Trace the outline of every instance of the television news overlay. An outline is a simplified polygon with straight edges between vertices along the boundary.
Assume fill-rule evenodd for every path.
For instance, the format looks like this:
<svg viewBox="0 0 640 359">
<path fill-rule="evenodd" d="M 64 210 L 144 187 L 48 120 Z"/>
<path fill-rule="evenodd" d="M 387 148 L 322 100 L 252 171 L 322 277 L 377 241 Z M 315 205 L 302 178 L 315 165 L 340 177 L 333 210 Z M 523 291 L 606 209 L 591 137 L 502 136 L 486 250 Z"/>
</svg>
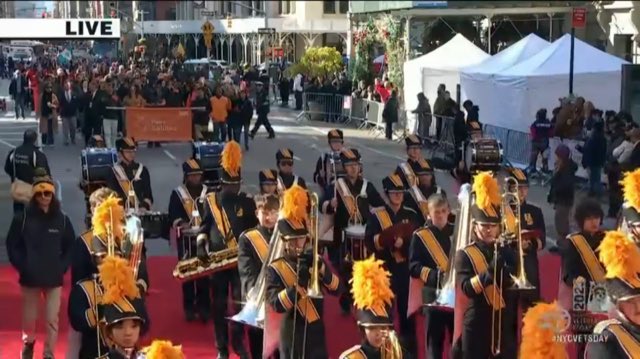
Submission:
<svg viewBox="0 0 640 359">
<path fill-rule="evenodd" d="M 24 40 L 57 39 L 67 40 L 72 39 L 84 40 L 91 39 L 109 39 L 118 40 L 121 36 L 120 19 L 56 19 L 46 18 L 36 19 L 31 18 L 27 19 L 0 19 L 0 39 Z"/>
</svg>

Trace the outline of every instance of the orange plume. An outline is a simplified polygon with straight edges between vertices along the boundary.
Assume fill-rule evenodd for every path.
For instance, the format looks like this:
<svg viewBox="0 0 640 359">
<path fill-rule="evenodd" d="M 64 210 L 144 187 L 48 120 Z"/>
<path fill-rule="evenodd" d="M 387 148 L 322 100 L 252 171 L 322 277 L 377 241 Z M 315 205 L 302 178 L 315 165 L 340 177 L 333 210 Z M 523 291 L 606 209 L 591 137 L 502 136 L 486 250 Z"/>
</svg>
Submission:
<svg viewBox="0 0 640 359">
<path fill-rule="evenodd" d="M 522 334 L 522 340 L 520 348 L 520 357 L 530 359 L 569 359 L 564 343 L 555 339 L 556 335 L 561 333 L 569 327 L 571 323 L 567 323 L 568 317 L 564 315 L 562 308 L 555 302 L 550 304 L 541 302 L 530 308 L 526 313 L 523 319 Z"/>
<path fill-rule="evenodd" d="M 598 248 L 600 260 L 606 268 L 606 278 L 618 278 L 623 279 L 631 283 L 638 283 L 640 280 L 639 276 L 640 270 L 640 248 L 626 235 L 622 232 L 618 231 L 608 231 Z"/>
<path fill-rule="evenodd" d="M 492 172 L 479 172 L 473 179 L 473 192 L 475 192 L 475 201 L 477 206 L 482 210 L 486 210 L 493 206 L 499 206 L 501 201 L 500 190 L 497 180 L 492 176 Z"/>
<path fill-rule="evenodd" d="M 306 222 L 308 216 L 307 211 L 309 203 L 308 192 L 299 185 L 294 185 L 284 192 L 283 201 L 281 212 L 282 217 L 301 224 Z"/>
<path fill-rule="evenodd" d="M 622 185 L 624 195 L 624 199 L 626 203 L 640 213 L 640 169 L 636 169 L 636 170 L 626 173 L 623 180 L 619 183 Z"/>
<path fill-rule="evenodd" d="M 123 224 L 125 216 L 124 209 L 121 205 L 121 200 L 114 195 L 111 195 L 95 208 L 92 218 L 92 226 L 94 235 L 106 238 L 109 230 L 118 244 L 120 243 L 124 235 L 124 231 Z"/>
<path fill-rule="evenodd" d="M 373 308 L 377 309 L 381 309 L 390 304 L 391 306 L 394 294 L 391 288 L 390 280 L 391 274 L 383 267 L 384 261 L 380 260 L 376 260 L 375 256 L 372 256 L 365 260 L 353 262 L 353 277 L 350 281 L 352 286 L 351 290 L 354 300 L 354 304 L 357 309 L 364 310 Z"/>
<path fill-rule="evenodd" d="M 235 141 L 229 141 L 225 146 L 222 152 L 221 159 L 221 165 L 224 170 L 228 173 L 234 176 L 238 176 L 242 163 L 242 151 L 240 145 Z"/>
<path fill-rule="evenodd" d="M 98 269 L 100 277 L 100 281 L 104 289 L 104 293 L 101 302 L 105 304 L 115 303 L 123 297 L 132 298 L 140 298 L 140 293 L 134 277 L 133 269 L 129 266 L 128 261 L 123 258 L 114 256 L 107 256 L 99 266 Z"/>
<path fill-rule="evenodd" d="M 147 347 L 142 350 L 145 354 L 145 358 L 150 359 L 184 359 L 185 355 L 183 354 L 181 346 L 174 346 L 171 341 L 155 340 Z"/>
</svg>

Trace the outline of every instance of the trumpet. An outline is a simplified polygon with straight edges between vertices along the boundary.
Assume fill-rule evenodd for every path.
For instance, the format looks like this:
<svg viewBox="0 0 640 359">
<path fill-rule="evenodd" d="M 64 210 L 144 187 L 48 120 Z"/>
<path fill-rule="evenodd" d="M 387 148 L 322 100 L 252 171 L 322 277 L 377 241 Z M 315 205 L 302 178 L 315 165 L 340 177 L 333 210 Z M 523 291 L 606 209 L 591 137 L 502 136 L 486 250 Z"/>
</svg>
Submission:
<svg viewBox="0 0 640 359">
<path fill-rule="evenodd" d="M 320 285 L 319 275 L 320 277 L 319 268 L 320 270 L 319 246 L 319 199 L 316 193 L 310 193 L 311 207 L 311 211 L 309 219 L 309 226 L 311 230 L 311 242 L 313 249 L 313 262 L 311 270 L 311 277 L 310 284 L 307 295 L 313 298 L 321 298 L 323 297 Z"/>
</svg>

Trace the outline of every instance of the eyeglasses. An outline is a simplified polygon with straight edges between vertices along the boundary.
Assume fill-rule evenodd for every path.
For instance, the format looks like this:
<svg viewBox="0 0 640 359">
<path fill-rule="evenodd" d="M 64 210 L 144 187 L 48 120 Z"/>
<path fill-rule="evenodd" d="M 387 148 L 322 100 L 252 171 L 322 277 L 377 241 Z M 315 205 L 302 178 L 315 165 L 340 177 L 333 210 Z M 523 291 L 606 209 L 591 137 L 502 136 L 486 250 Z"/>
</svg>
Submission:
<svg viewBox="0 0 640 359">
<path fill-rule="evenodd" d="M 282 166 L 293 166 L 293 162 L 291 161 L 281 161 L 280 164 Z"/>
<path fill-rule="evenodd" d="M 45 192 L 37 192 L 36 191 L 35 196 L 44 197 L 51 197 L 53 196 L 53 192 L 47 191 L 43 191 Z"/>
</svg>

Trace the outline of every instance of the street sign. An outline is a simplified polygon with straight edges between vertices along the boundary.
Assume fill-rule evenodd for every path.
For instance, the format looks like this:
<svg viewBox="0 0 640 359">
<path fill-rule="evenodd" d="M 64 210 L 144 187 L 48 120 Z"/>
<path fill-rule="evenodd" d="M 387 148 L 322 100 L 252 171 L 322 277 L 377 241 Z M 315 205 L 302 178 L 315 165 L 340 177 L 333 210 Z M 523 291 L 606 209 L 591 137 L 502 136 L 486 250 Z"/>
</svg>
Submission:
<svg viewBox="0 0 640 359">
<path fill-rule="evenodd" d="M 216 11 L 202 10 L 200 12 L 201 16 L 214 16 L 216 15 Z"/>
<path fill-rule="evenodd" d="M 276 29 L 274 28 L 259 28 L 258 30 L 258 34 L 274 34 L 276 33 Z"/>
<path fill-rule="evenodd" d="M 573 8 L 572 15 L 572 27 L 575 28 L 584 28 L 586 24 L 586 8 Z"/>
</svg>

